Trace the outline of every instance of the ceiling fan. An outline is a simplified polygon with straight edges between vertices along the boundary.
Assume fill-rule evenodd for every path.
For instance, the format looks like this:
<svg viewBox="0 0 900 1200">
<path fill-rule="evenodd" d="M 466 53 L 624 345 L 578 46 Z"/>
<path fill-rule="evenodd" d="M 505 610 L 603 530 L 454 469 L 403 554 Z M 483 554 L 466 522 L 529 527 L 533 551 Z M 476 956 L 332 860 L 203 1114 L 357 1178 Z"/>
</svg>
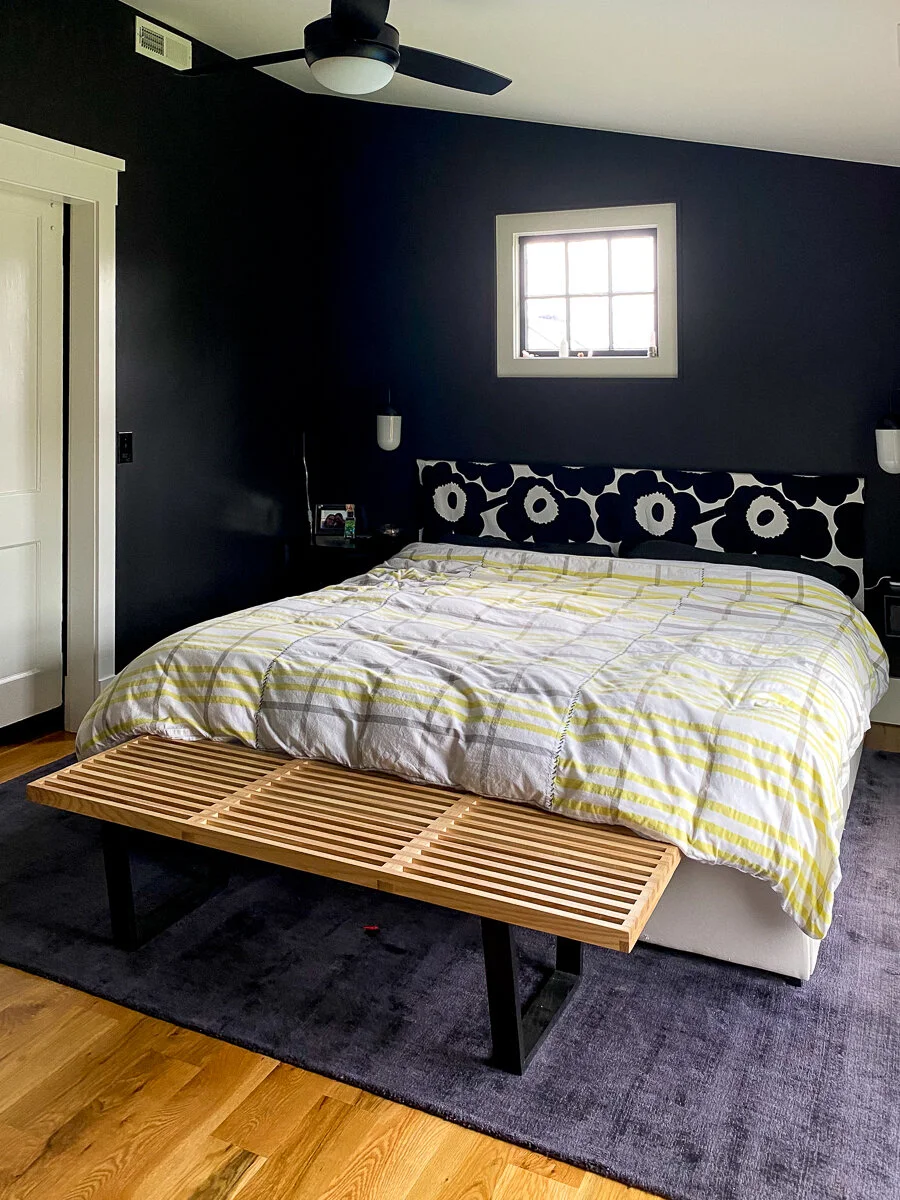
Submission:
<svg viewBox="0 0 900 1200">
<path fill-rule="evenodd" d="M 487 95 L 495 95 L 512 83 L 510 79 L 459 60 L 428 51 L 400 45 L 399 31 L 387 21 L 390 0 L 332 0 L 330 16 L 318 19 L 305 27 L 303 48 L 254 56 L 190 69 L 182 74 L 189 76 L 212 74 L 305 59 L 315 79 L 329 90 L 347 95 L 357 95 L 373 92 L 387 85 L 395 73 L 457 89 Z"/>
</svg>

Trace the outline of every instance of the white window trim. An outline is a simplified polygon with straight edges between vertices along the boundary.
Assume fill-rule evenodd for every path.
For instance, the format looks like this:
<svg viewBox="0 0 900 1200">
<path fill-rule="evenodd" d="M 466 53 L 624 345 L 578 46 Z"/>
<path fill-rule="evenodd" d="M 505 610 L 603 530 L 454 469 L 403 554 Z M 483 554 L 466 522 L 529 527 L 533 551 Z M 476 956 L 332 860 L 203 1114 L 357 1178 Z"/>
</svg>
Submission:
<svg viewBox="0 0 900 1200">
<path fill-rule="evenodd" d="M 115 227 L 118 175 L 125 167 L 123 160 L 0 124 L 0 185 L 71 205 L 70 244 L 68 578 L 67 671 L 64 688 L 65 728 L 73 731 L 104 684 L 115 673 Z"/>
<path fill-rule="evenodd" d="M 497 313 L 497 374 L 501 377 L 555 377 L 578 378 L 616 377 L 678 377 L 676 204 L 665 204 L 520 214 L 503 214 L 496 217 Z M 544 233 L 566 234 L 597 231 L 608 232 L 655 227 L 657 234 L 658 356 L 637 355 L 630 357 L 521 357 L 517 354 L 519 337 L 519 238 Z"/>
</svg>

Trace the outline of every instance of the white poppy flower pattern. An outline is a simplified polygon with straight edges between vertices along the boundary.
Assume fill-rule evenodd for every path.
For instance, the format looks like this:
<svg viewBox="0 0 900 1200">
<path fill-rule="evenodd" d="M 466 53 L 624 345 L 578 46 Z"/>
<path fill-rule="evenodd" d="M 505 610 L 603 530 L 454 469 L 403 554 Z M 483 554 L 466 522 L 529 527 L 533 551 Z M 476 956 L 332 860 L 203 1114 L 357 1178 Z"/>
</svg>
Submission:
<svg viewBox="0 0 900 1200">
<path fill-rule="evenodd" d="M 441 518 L 452 523 L 458 522 L 465 515 L 466 503 L 466 495 L 463 489 L 457 484 L 450 482 L 438 486 L 435 490 L 433 496 L 435 509 Z"/>
</svg>

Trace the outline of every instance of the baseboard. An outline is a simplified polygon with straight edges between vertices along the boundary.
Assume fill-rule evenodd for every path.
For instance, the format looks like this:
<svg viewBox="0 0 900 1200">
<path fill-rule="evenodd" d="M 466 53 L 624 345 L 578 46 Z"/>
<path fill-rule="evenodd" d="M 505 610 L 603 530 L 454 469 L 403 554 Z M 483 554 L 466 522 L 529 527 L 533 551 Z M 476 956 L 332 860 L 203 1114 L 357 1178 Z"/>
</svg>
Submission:
<svg viewBox="0 0 900 1200">
<path fill-rule="evenodd" d="M 63 729 L 63 707 L 59 707 L 14 723 L 0 729 L 0 746 L 5 746 L 24 743 Z"/>
</svg>

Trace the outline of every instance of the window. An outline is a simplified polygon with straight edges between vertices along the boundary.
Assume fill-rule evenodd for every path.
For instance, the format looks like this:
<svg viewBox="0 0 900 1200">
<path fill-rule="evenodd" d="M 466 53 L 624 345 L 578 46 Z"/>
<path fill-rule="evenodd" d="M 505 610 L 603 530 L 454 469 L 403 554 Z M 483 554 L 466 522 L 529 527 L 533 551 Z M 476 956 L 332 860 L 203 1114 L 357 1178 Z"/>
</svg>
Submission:
<svg viewBox="0 0 900 1200">
<path fill-rule="evenodd" d="M 498 375 L 505 376 L 676 376 L 677 368 L 675 205 L 533 214 L 505 215 L 497 218 Z"/>
</svg>

